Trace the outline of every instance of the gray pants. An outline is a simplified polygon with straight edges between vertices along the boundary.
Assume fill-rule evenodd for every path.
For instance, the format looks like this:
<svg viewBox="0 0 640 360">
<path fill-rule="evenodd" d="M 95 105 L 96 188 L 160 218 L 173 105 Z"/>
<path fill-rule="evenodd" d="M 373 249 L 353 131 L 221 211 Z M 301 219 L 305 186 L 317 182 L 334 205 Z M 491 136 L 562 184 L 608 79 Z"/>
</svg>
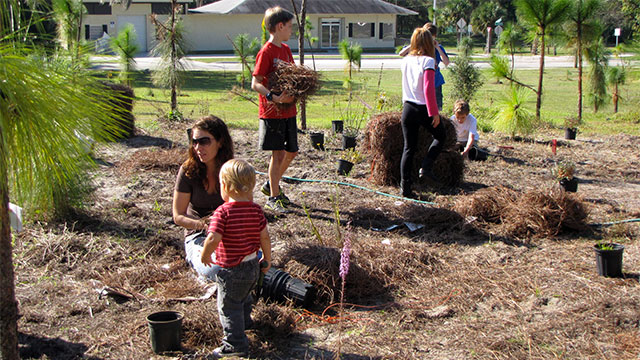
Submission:
<svg viewBox="0 0 640 360">
<path fill-rule="evenodd" d="M 201 256 L 203 249 L 203 244 L 206 237 L 206 232 L 204 231 L 197 232 L 190 235 L 185 238 L 185 246 L 186 260 L 190 265 L 199 275 L 204 277 L 209 281 L 216 281 L 216 275 L 221 267 L 216 265 L 210 266 L 204 265 L 201 260 Z"/>
<path fill-rule="evenodd" d="M 234 267 L 228 268 L 220 268 L 217 277 L 218 294 L 217 297 L 217 304 L 219 316 L 223 332 L 222 344 L 226 351 L 233 352 L 244 352 L 248 351 L 249 347 L 248 339 L 245 333 L 245 329 L 252 326 L 251 313 L 252 307 L 254 300 L 251 293 L 258 280 L 259 270 L 258 258 L 249 261 L 243 262 Z"/>
</svg>

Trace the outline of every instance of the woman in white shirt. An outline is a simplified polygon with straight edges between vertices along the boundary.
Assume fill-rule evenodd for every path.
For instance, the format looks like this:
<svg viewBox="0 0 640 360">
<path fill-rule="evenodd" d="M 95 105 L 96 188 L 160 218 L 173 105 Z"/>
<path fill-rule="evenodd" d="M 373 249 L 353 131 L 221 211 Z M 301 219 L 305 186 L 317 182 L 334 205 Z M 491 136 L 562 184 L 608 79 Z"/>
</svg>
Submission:
<svg viewBox="0 0 640 360">
<path fill-rule="evenodd" d="M 419 171 L 419 179 L 426 178 L 438 183 L 437 177 L 432 173 L 432 166 L 442 149 L 446 137 L 444 127 L 440 122 L 438 107 L 436 102 L 435 87 L 435 52 L 433 39 L 430 32 L 424 27 L 415 29 L 411 39 L 409 54 L 403 58 L 402 67 L 403 109 L 401 120 L 404 140 L 404 146 L 401 164 L 401 181 L 402 197 L 416 198 L 411 188 L 412 182 L 412 172 L 413 158 L 418 146 L 419 127 L 424 126 L 435 138 L 429 148 L 427 155 L 422 161 L 422 165 Z"/>
</svg>

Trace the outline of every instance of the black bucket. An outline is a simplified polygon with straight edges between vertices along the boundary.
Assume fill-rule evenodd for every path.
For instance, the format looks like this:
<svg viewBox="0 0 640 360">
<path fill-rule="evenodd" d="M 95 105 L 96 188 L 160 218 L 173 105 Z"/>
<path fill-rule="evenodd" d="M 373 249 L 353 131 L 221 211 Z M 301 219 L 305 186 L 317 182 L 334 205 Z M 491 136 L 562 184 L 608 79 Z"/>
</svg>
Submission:
<svg viewBox="0 0 640 360">
<path fill-rule="evenodd" d="M 572 179 L 568 179 L 564 178 L 560 180 L 559 179 L 559 184 L 563 187 L 565 191 L 570 192 L 577 192 L 578 183 L 578 179 L 574 177 Z"/>
<path fill-rule="evenodd" d="M 303 307 L 309 307 L 315 299 L 315 289 L 312 285 L 293 277 L 289 274 L 281 270 L 271 267 L 264 276 L 261 295 L 266 299 L 270 299 L 274 301 L 283 302 L 291 300 L 296 304 Z"/>
<path fill-rule="evenodd" d="M 338 174 L 346 176 L 350 173 L 354 164 L 353 163 L 346 160 L 340 159 L 339 158 L 338 163 L 337 170 Z"/>
<path fill-rule="evenodd" d="M 620 244 L 607 244 L 614 248 L 610 250 L 604 250 L 595 245 L 594 248 L 596 255 L 596 262 L 598 274 L 607 277 L 622 277 L 622 267 L 624 246 Z"/>
<path fill-rule="evenodd" d="M 324 150 L 324 133 L 320 132 L 310 132 L 310 134 L 309 134 L 312 147 L 315 149 L 320 150 Z"/>
<path fill-rule="evenodd" d="M 469 150 L 468 154 L 470 160 L 479 161 L 484 161 L 488 158 L 488 154 L 485 150 L 474 147 L 473 147 Z"/>
<path fill-rule="evenodd" d="M 343 134 L 342 139 L 342 146 L 343 150 L 346 150 L 351 148 L 355 148 L 357 144 L 357 140 L 355 136 L 348 136 Z"/>
<path fill-rule="evenodd" d="M 344 122 L 343 120 L 332 120 L 332 130 L 334 134 L 341 133 L 343 132 L 343 128 Z"/>
<path fill-rule="evenodd" d="M 175 311 L 162 311 L 153 313 L 147 316 L 150 334 L 150 340 L 152 349 L 155 353 L 159 353 L 175 351 L 179 351 L 181 348 L 181 339 L 183 314 Z"/>
<path fill-rule="evenodd" d="M 577 130 L 576 128 L 565 128 L 565 139 L 570 140 L 576 140 Z"/>
</svg>

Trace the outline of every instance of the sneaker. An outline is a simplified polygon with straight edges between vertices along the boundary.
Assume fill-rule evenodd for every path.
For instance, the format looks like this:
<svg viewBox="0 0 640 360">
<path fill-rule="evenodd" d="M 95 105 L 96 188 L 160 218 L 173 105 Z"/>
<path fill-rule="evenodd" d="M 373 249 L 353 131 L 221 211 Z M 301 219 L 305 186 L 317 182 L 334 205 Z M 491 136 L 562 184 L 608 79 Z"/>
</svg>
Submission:
<svg viewBox="0 0 640 360">
<path fill-rule="evenodd" d="M 215 349 L 214 349 L 210 357 L 208 358 L 215 359 L 219 359 L 227 357 L 245 357 L 249 356 L 247 351 L 242 352 L 238 351 L 234 351 L 224 346 L 221 346 Z"/>
<path fill-rule="evenodd" d="M 281 187 L 279 186 L 280 195 L 278 196 L 283 203 L 284 205 L 288 205 L 291 203 L 289 198 L 285 195 Z M 261 192 L 266 196 L 270 196 L 270 184 L 268 180 L 263 184 L 261 188 Z"/>
<path fill-rule="evenodd" d="M 439 181 L 438 177 L 436 176 L 430 168 L 420 168 L 419 173 L 419 179 L 422 180 L 428 179 L 432 181 L 433 182 L 438 183 Z"/>
<path fill-rule="evenodd" d="M 287 213 L 288 211 L 285 206 L 284 202 L 278 197 L 269 197 L 268 201 L 265 204 L 265 208 L 269 209 L 282 214 Z"/>
</svg>

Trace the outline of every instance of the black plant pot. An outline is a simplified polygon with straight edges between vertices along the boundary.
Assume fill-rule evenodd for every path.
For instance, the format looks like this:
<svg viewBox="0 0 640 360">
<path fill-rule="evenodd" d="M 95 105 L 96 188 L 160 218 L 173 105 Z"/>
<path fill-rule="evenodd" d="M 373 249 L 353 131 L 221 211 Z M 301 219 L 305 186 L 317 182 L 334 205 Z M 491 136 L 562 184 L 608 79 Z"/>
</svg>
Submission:
<svg viewBox="0 0 640 360">
<path fill-rule="evenodd" d="M 468 153 L 470 161 L 471 160 L 478 161 L 483 161 L 487 160 L 488 154 L 485 150 L 474 147 L 470 148 Z"/>
<path fill-rule="evenodd" d="M 570 192 L 577 192 L 578 182 L 577 178 L 573 177 L 572 179 L 568 179 L 564 178 L 560 180 L 559 179 L 559 184 L 563 187 L 565 191 Z"/>
<path fill-rule="evenodd" d="M 316 292 L 314 286 L 294 277 L 284 271 L 271 267 L 264 276 L 262 287 L 261 296 L 266 299 L 270 299 L 274 301 L 285 302 L 292 299 L 293 302 L 306 308 L 310 307 L 315 299 Z"/>
<path fill-rule="evenodd" d="M 312 147 L 315 149 L 320 150 L 324 150 L 324 133 L 320 132 L 310 132 L 310 134 L 309 134 Z"/>
<path fill-rule="evenodd" d="M 577 132 L 577 128 L 565 128 L 565 139 L 570 140 L 574 140 L 576 137 Z"/>
<path fill-rule="evenodd" d="M 345 176 L 349 174 L 354 164 L 353 163 L 346 160 L 339 159 L 338 162 L 337 172 L 341 175 L 345 175 Z"/>
<path fill-rule="evenodd" d="M 344 122 L 343 120 L 332 120 L 332 130 L 334 134 L 341 133 L 343 132 L 343 128 Z"/>
<path fill-rule="evenodd" d="M 343 150 L 346 150 L 351 148 L 355 148 L 357 143 L 356 138 L 356 136 L 350 136 L 343 134 L 342 139 L 342 146 Z"/>
<path fill-rule="evenodd" d="M 594 249 L 596 254 L 596 262 L 598 274 L 607 277 L 622 277 L 622 266 L 624 246 L 620 244 L 610 243 L 605 245 L 614 247 L 612 250 L 605 250 L 601 249 L 599 244 L 594 245 Z"/>
<path fill-rule="evenodd" d="M 150 333 L 150 339 L 152 350 L 156 353 L 161 353 L 171 351 L 179 351 L 181 347 L 182 324 L 183 314 L 175 311 L 163 311 L 153 313 L 147 316 L 147 320 Z"/>
</svg>

